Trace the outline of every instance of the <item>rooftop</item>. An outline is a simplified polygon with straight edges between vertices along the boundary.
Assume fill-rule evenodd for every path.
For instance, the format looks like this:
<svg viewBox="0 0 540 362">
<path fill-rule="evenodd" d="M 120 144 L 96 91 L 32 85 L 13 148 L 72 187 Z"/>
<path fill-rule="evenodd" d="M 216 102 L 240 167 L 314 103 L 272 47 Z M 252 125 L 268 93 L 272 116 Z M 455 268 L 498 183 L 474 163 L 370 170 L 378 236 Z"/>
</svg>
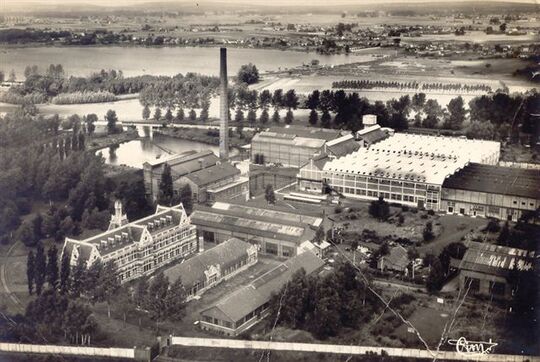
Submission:
<svg viewBox="0 0 540 362">
<path fill-rule="evenodd" d="M 198 205 L 191 216 L 192 224 L 213 227 L 227 227 L 242 232 L 267 237 L 297 242 L 301 242 L 310 239 L 314 236 L 315 230 L 322 224 L 322 218 L 275 210 L 251 207 L 251 206 L 217 202 L 211 207 Z"/>
<path fill-rule="evenodd" d="M 324 262 L 313 253 L 310 250 L 296 256 L 277 266 L 256 279 L 248 285 L 228 295 L 221 299 L 212 307 L 200 313 L 204 315 L 232 322 L 237 322 L 261 306 L 268 302 L 273 293 L 278 292 L 295 273 L 301 269 L 305 270 L 306 274 L 310 274 L 323 266 Z"/>
<path fill-rule="evenodd" d="M 184 287 L 189 289 L 199 281 L 201 282 L 207 279 L 204 272 L 211 266 L 219 265 L 222 270 L 226 269 L 235 264 L 239 261 L 248 257 L 247 250 L 253 245 L 236 238 L 232 238 L 212 248 L 190 258 L 182 263 L 171 267 L 164 270 L 164 274 L 173 282 L 180 278 Z"/>
<path fill-rule="evenodd" d="M 411 181 L 428 183 L 433 184 L 442 184 L 446 177 L 452 174 L 459 168 L 463 167 L 467 161 L 463 159 L 421 155 L 413 155 L 405 152 L 393 151 L 385 151 L 371 147 L 369 148 L 361 148 L 357 151 L 353 153 L 326 163 L 324 166 L 324 171 L 363 175 L 369 176 L 390 178 L 405 181 Z"/>
<path fill-rule="evenodd" d="M 443 188 L 448 188 L 489 193 L 509 195 L 529 198 L 540 199 L 540 170 L 515 168 L 495 166 L 473 163 L 467 165 L 454 174 L 446 178 L 443 184 Z"/>
<path fill-rule="evenodd" d="M 359 149 L 360 147 L 359 143 L 355 140 L 353 134 L 348 134 L 339 138 L 326 142 L 326 153 L 330 154 L 336 157 L 341 157 L 351 153 Z"/>
<path fill-rule="evenodd" d="M 458 261 L 454 265 L 458 264 L 459 268 L 488 274 L 503 276 L 508 276 L 510 271 L 514 269 L 521 271 L 528 271 L 533 269 L 533 264 L 535 256 L 534 251 L 530 251 L 509 247 L 471 241 L 466 244 L 468 248 L 462 260 Z"/>
<path fill-rule="evenodd" d="M 371 146 L 377 150 L 384 150 L 394 152 L 411 152 L 414 154 L 429 156 L 433 155 L 448 158 L 453 157 L 464 158 L 468 161 L 473 162 L 482 162 L 485 158 L 494 154 L 500 151 L 500 142 L 480 140 L 475 140 L 453 137 L 423 135 L 403 133 L 395 133 L 394 135 Z"/>
<path fill-rule="evenodd" d="M 235 167 L 228 162 L 224 162 L 187 174 L 185 177 L 192 181 L 195 185 L 201 186 L 208 185 L 224 179 L 232 177 L 240 174 L 240 170 Z"/>
<path fill-rule="evenodd" d="M 337 130 L 302 127 L 289 127 L 287 128 L 274 128 L 258 133 L 253 137 L 252 142 L 262 141 L 278 144 L 285 144 L 294 145 L 295 147 L 320 148 L 327 142 L 338 138 L 341 136 L 341 132 Z"/>
</svg>

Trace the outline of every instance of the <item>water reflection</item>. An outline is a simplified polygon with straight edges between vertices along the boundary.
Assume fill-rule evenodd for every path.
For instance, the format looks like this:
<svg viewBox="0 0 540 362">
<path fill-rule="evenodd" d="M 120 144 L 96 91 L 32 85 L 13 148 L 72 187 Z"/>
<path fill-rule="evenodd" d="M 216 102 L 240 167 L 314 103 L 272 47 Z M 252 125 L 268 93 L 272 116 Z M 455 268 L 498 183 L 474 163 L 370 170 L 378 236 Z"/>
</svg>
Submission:
<svg viewBox="0 0 540 362">
<path fill-rule="evenodd" d="M 153 139 L 140 139 L 134 140 L 104 149 L 97 151 L 97 153 L 104 157 L 107 164 L 118 165 L 125 165 L 138 168 L 142 168 L 144 162 L 155 160 L 173 154 L 181 153 L 192 150 L 199 151 L 210 150 L 217 154 L 220 152 L 217 146 L 187 140 L 183 140 L 163 135 L 155 134 Z M 231 154 L 235 154 L 233 149 Z"/>
</svg>

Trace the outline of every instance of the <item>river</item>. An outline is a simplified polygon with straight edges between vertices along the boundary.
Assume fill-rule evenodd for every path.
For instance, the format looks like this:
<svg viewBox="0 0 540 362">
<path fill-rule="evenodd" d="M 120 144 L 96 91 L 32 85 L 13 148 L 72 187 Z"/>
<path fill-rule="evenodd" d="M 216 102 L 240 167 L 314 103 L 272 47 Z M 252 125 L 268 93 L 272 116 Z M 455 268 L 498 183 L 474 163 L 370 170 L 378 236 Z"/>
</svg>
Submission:
<svg viewBox="0 0 540 362">
<path fill-rule="evenodd" d="M 17 79 L 23 79 L 24 68 L 28 65 L 36 65 L 43 71 L 51 64 L 62 64 L 67 75 L 85 76 L 102 69 L 113 69 L 122 70 L 125 76 L 133 76 L 145 74 L 162 75 L 174 75 L 180 73 L 194 72 L 209 75 L 219 75 L 219 49 L 215 47 L 130 47 L 108 46 L 69 47 L 0 47 L 1 68 L 7 75 L 13 69 L 16 73 Z M 234 75 L 242 64 L 252 63 L 256 65 L 260 71 L 271 71 L 282 70 L 309 64 L 315 59 L 319 61 L 321 65 L 334 65 L 371 60 L 370 52 L 347 55 L 343 54 L 333 55 L 323 55 L 312 52 L 286 51 L 271 49 L 258 49 L 228 48 L 228 67 L 230 75 Z"/>
<path fill-rule="evenodd" d="M 97 151 L 97 154 L 101 154 L 105 159 L 105 163 L 113 165 L 125 165 L 141 169 L 144 162 L 155 160 L 158 158 L 167 157 L 171 151 L 176 154 L 193 150 L 197 151 L 210 150 L 217 155 L 219 151 L 219 147 L 194 141 L 179 139 L 165 135 L 159 134 L 155 134 L 153 139 L 139 139 L 126 142 L 121 144 L 117 147 L 107 148 Z M 232 155 L 236 154 L 236 150 L 231 150 Z"/>
</svg>

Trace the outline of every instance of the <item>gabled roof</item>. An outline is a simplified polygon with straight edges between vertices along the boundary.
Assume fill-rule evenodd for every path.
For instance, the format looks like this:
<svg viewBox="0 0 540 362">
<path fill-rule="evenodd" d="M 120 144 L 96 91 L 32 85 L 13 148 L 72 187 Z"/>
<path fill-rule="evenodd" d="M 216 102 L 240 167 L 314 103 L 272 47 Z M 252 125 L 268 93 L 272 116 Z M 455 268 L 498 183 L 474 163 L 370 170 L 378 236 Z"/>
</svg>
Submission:
<svg viewBox="0 0 540 362">
<path fill-rule="evenodd" d="M 202 282 L 206 280 L 205 271 L 211 266 L 219 265 L 222 271 L 242 260 L 247 259 L 248 256 L 247 251 L 252 245 L 237 238 L 232 238 L 212 248 L 192 257 L 180 264 L 176 265 L 164 270 L 164 275 L 168 277 L 171 283 L 180 278 L 185 288 L 188 289 L 198 282 Z"/>
<path fill-rule="evenodd" d="M 291 278 L 293 274 L 301 269 L 305 270 L 306 274 L 310 274 L 324 266 L 324 262 L 320 259 L 311 251 L 306 251 L 298 255 L 277 266 L 256 279 L 246 286 L 222 298 L 213 306 L 201 312 L 201 315 L 208 316 L 231 322 L 237 322 L 249 314 L 269 301 L 273 293 L 277 293 Z"/>
<path fill-rule="evenodd" d="M 360 147 L 359 143 L 356 142 L 352 134 L 346 135 L 326 143 L 326 151 L 327 153 L 336 157 L 341 157 L 351 153 L 359 149 Z"/>
<path fill-rule="evenodd" d="M 227 162 L 222 163 L 218 164 L 188 174 L 184 176 L 198 186 L 202 186 L 214 183 L 218 181 L 232 177 L 241 173 L 239 169 Z"/>
<path fill-rule="evenodd" d="M 382 257 L 384 258 L 383 265 L 388 268 L 397 270 L 401 271 L 405 270 L 409 262 L 408 258 L 407 251 L 403 246 L 397 245 L 396 247 L 392 247 L 389 254 Z"/>
</svg>

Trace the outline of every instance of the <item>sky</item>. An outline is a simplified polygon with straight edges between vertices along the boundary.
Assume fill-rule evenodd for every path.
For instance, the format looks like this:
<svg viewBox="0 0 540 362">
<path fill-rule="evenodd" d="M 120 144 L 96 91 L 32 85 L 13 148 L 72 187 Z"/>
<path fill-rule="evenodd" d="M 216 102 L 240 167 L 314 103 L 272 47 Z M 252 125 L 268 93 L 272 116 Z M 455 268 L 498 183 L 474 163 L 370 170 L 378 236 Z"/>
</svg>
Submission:
<svg viewBox="0 0 540 362">
<path fill-rule="evenodd" d="M 1 3 L 8 6 L 12 5 L 35 4 L 48 5 L 57 4 L 75 4 L 79 3 L 106 6 L 128 6 L 134 4 L 153 2 L 188 3 L 195 4 L 193 3 L 217 2 L 228 3 L 266 5 L 270 4 L 275 5 L 329 5 L 329 0 L 275 0 L 270 2 L 267 0 L 200 0 L 193 1 L 185 0 L 117 0 L 113 1 L 109 0 L 0 0 Z M 371 4 L 382 3 L 404 3 L 411 2 L 413 3 L 424 2 L 434 3 L 439 2 L 448 2 L 448 0 L 335 0 L 330 3 L 337 5 Z M 527 3 L 532 4 L 537 3 L 537 0 L 500 0 L 506 2 Z M 465 1 L 478 3 L 492 0 L 456 0 L 459 1 Z"/>
</svg>

